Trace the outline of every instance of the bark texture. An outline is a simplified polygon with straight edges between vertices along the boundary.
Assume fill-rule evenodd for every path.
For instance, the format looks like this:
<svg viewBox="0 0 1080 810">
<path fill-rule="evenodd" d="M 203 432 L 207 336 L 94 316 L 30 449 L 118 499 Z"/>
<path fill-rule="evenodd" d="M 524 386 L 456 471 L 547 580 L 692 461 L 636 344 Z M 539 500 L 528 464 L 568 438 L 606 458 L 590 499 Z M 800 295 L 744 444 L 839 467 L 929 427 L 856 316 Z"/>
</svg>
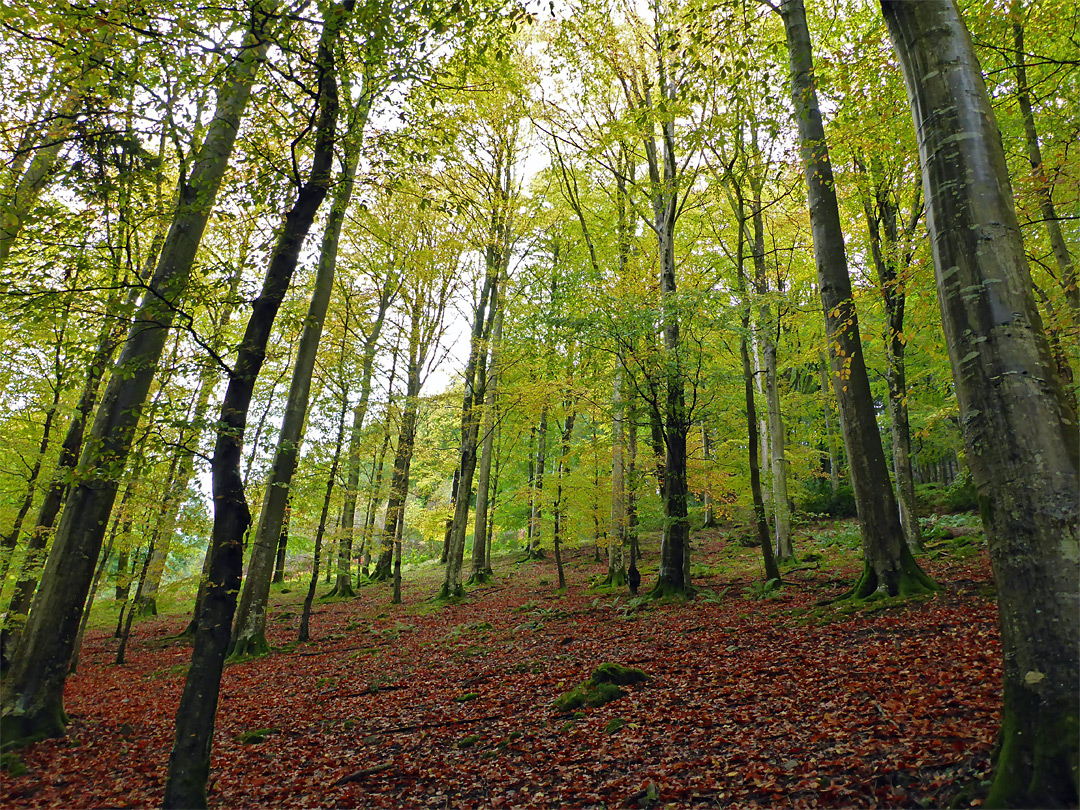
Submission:
<svg viewBox="0 0 1080 810">
<path fill-rule="evenodd" d="M 789 49 L 792 99 L 798 125 L 800 150 L 806 181 L 820 297 L 823 305 L 834 392 L 837 398 L 848 463 L 859 516 L 866 568 L 851 594 L 858 599 L 882 592 L 891 595 L 922 592 L 935 588 L 910 554 L 904 537 L 878 429 L 861 344 L 831 166 L 814 82 L 812 48 L 802 0 L 785 0 L 780 8 Z"/>
<path fill-rule="evenodd" d="M 970 467 L 976 485 L 997 586 L 1004 661 L 1004 701 L 1000 750 L 987 807 L 1076 807 L 1078 797 L 1080 693 L 1077 688 L 1080 642 L 1080 525 L 1077 500 L 1080 484 L 1077 421 L 1056 375 L 1036 305 L 1012 197 L 1001 140 L 971 39 L 952 0 L 920 2 L 884 0 L 882 6 L 893 43 L 903 69 L 918 140 L 939 298 Z"/>
<path fill-rule="evenodd" d="M 214 116 L 190 174 L 179 191 L 177 210 L 150 283 L 150 291 L 142 300 L 96 414 L 87 449 L 82 455 L 46 568 L 7 683 L 0 722 L 5 740 L 42 735 L 62 735 L 66 719 L 62 704 L 63 689 L 78 627 L 118 485 L 167 334 L 188 283 L 196 253 L 235 141 L 236 133 L 254 81 L 268 48 L 263 27 L 267 22 L 262 13 L 256 13 L 256 28 L 226 73 Z"/>
</svg>

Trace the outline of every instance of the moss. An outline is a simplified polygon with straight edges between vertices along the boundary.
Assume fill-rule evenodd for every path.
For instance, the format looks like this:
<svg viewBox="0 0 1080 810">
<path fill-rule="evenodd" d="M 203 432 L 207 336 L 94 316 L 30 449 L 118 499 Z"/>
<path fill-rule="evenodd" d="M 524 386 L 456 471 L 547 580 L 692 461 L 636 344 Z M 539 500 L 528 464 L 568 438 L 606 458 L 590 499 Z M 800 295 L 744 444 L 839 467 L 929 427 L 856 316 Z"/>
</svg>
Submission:
<svg viewBox="0 0 1080 810">
<path fill-rule="evenodd" d="M 254 729 L 245 731 L 238 735 L 236 739 L 240 743 L 244 745 L 249 745 L 263 743 L 268 736 L 280 733 L 279 728 L 266 728 L 262 729 Z"/>
<path fill-rule="evenodd" d="M 7 752 L 0 755 L 0 770 L 6 771 L 9 777 L 17 777 L 26 773 L 27 769 L 25 764 L 19 755 L 13 752 Z"/>
<path fill-rule="evenodd" d="M 460 749 L 466 749 L 474 746 L 482 739 L 477 735 L 470 735 L 461 739 L 456 743 L 456 747 Z"/>
<path fill-rule="evenodd" d="M 64 737 L 69 720 L 60 701 L 50 701 L 41 711 L 30 714 L 5 713 L 0 718 L 0 750 L 9 751 L 25 747 L 49 738 Z"/>
<path fill-rule="evenodd" d="M 473 573 L 467 581 L 466 585 L 481 585 L 489 583 L 494 579 L 490 572 L 483 570 Z"/>
<path fill-rule="evenodd" d="M 605 726 L 605 733 L 610 735 L 616 733 L 624 727 L 626 726 L 626 721 L 618 717 L 612 717 Z"/>
<path fill-rule="evenodd" d="M 602 683 L 608 683 L 620 685 L 630 685 L 647 682 L 650 677 L 641 670 L 612 663 L 602 663 L 592 674 L 589 683 L 595 685 Z"/>
<path fill-rule="evenodd" d="M 250 638 L 244 638 L 237 640 L 230 650 L 226 663 L 231 665 L 245 661 L 268 654 L 271 648 L 264 634 L 259 634 Z"/>
<path fill-rule="evenodd" d="M 1033 729 L 1019 729 L 1014 709 L 1006 705 L 1002 715 L 1001 748 L 995 767 L 992 785 L 984 806 L 990 808 L 1029 807 L 1076 807 L 1080 796 L 1080 719 L 1074 713 L 1064 712 L 1053 720 Z M 1024 730 L 1034 731 L 1034 741 L 1025 740 Z"/>
<path fill-rule="evenodd" d="M 596 708 L 621 697 L 625 694 L 617 685 L 610 683 L 595 684 L 585 683 L 577 686 L 555 699 L 554 704 L 561 713 L 567 713 L 585 706 Z"/>
<path fill-rule="evenodd" d="M 454 700 L 461 703 L 468 702 L 475 700 L 479 698 L 479 693 L 471 692 L 455 697 Z"/>
<path fill-rule="evenodd" d="M 693 598 L 695 594 L 695 589 L 688 585 L 680 587 L 661 579 L 646 593 L 650 598 L 660 600 L 668 600 L 687 601 Z"/>
</svg>

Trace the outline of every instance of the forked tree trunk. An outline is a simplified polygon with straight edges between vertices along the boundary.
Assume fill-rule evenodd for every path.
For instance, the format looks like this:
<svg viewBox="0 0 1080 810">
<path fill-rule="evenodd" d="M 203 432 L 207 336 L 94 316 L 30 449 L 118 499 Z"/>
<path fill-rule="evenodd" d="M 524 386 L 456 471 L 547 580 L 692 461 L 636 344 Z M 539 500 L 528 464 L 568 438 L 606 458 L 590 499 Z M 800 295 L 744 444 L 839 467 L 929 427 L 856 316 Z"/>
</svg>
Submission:
<svg viewBox="0 0 1080 810">
<path fill-rule="evenodd" d="M 1035 302 L 1000 137 L 971 39 L 954 3 L 949 0 L 884 0 L 881 7 L 904 74 L 918 140 L 939 299 L 970 467 L 977 491 L 997 587 L 1004 662 L 1004 698 L 1000 749 L 987 807 L 1076 807 L 1078 800 L 1077 768 L 1080 757 L 1080 692 L 1076 689 L 1080 660 L 1080 522 L 1076 492 L 1080 491 L 1080 452 L 1076 419 L 1056 375 Z"/>
<path fill-rule="evenodd" d="M 168 332 L 188 282 L 199 244 L 229 159 L 253 83 L 270 43 L 266 36 L 270 20 L 262 11 L 254 15 L 256 27 L 226 72 L 212 123 L 179 193 L 176 213 L 149 286 L 154 293 L 144 296 L 99 407 L 90 434 L 89 447 L 80 460 L 76 482 L 68 496 L 46 569 L 5 689 L 0 723 L 5 741 L 40 735 L 62 735 L 67 718 L 63 708 L 63 689 L 80 618 L 126 459 Z"/>
<path fill-rule="evenodd" d="M 494 312 L 498 299 L 498 275 L 501 268 L 489 260 L 474 318 L 469 357 L 465 372 L 465 391 L 462 410 L 457 483 L 457 493 L 446 551 L 446 569 L 444 582 L 440 595 L 444 597 L 461 596 L 464 592 L 461 573 L 473 481 L 477 463 L 477 446 L 482 405 L 486 391 L 486 350 L 483 345 L 484 338 L 489 335 Z"/>
<path fill-rule="evenodd" d="M 767 296 L 769 289 L 765 249 L 764 220 L 761 197 L 762 182 L 760 178 L 752 178 L 753 195 L 749 203 L 754 237 L 751 244 L 755 272 L 754 283 L 759 299 L 757 332 L 762 353 L 767 425 L 769 467 L 771 471 L 772 497 L 776 543 L 775 554 L 781 562 L 794 557 L 791 539 L 791 522 L 788 491 L 788 465 L 786 455 L 786 440 L 778 384 L 777 342 L 779 335 L 779 311 L 774 319 L 772 306 L 768 302 Z M 757 128 L 751 131 L 755 149 L 757 142 Z"/>
<path fill-rule="evenodd" d="M 798 125 L 800 149 L 807 188 L 819 290 L 824 312 L 834 388 L 839 406 L 849 468 L 858 509 L 865 563 L 863 573 L 851 594 L 858 599 L 878 593 L 891 595 L 926 592 L 936 587 L 913 559 L 904 537 L 884 455 L 863 355 L 857 316 L 849 275 L 832 171 L 814 81 L 812 49 L 802 0 L 785 0 L 780 7 L 789 49 L 792 99 Z"/>
</svg>

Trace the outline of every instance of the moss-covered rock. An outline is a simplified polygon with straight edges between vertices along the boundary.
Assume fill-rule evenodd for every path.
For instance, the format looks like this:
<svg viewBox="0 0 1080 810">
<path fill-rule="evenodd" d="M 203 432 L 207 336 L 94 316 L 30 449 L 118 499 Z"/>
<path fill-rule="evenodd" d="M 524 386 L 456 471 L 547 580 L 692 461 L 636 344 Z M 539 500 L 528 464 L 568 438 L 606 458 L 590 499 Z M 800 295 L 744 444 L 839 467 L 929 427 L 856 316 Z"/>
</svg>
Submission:
<svg viewBox="0 0 1080 810">
<path fill-rule="evenodd" d="M 604 663 L 595 669 L 589 682 L 594 685 L 602 683 L 621 685 L 630 685 L 647 682 L 650 678 L 646 673 L 639 669 L 612 663 Z"/>
<path fill-rule="evenodd" d="M 559 711 L 565 714 L 586 706 L 595 708 L 624 696 L 625 692 L 618 687 L 647 682 L 650 676 L 640 670 L 611 663 L 604 663 L 595 670 L 589 679 L 556 698 L 554 704 Z"/>
</svg>

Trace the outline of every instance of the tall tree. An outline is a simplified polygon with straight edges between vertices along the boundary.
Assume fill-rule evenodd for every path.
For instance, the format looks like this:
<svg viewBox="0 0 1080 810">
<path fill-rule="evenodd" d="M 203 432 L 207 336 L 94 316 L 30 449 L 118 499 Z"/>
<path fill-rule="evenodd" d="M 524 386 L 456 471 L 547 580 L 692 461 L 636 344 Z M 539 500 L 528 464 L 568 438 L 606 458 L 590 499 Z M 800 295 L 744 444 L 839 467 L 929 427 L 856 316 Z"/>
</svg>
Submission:
<svg viewBox="0 0 1080 810">
<path fill-rule="evenodd" d="M 936 587 L 915 562 L 904 537 L 880 438 L 862 348 L 829 154 L 815 84 L 812 47 L 802 0 L 784 0 L 778 9 L 783 20 L 789 51 L 791 96 L 798 128 L 800 149 L 806 183 L 820 296 L 825 316 L 828 346 L 834 389 L 840 408 L 842 428 L 852 482 L 858 508 L 865 562 L 863 573 L 851 594 L 858 599 L 880 592 L 891 595 L 926 592 Z"/>
<path fill-rule="evenodd" d="M 1071 807 L 1080 799 L 1078 780 L 1080 701 L 1076 680 L 1080 664 L 1080 518 L 1076 495 L 1080 488 L 1080 448 L 1076 417 L 1057 378 L 1034 298 L 1000 137 L 971 39 L 953 0 L 882 0 L 883 13 L 906 81 L 918 141 L 939 298 L 971 471 L 977 488 L 997 587 L 1004 660 L 1004 697 L 1001 744 L 987 806 L 997 807 Z"/>
<path fill-rule="evenodd" d="M 77 479 L 69 494 L 37 596 L 8 677 L 0 720 L 6 740 L 44 735 L 62 735 L 66 722 L 62 694 L 79 621 L 133 434 L 155 373 L 168 331 L 180 306 L 198 247 L 229 159 L 253 83 L 270 45 L 269 36 L 278 20 L 261 5 L 251 7 L 250 28 L 242 45 L 226 71 L 217 97 L 217 108 L 189 174 L 181 177 L 176 211 L 147 292 L 140 305 L 99 407 L 76 473 Z"/>
<path fill-rule="evenodd" d="M 298 190 L 292 207 L 286 213 L 271 254 L 260 294 L 252 309 L 223 400 L 211 469 L 214 504 L 211 563 L 206 591 L 194 637 L 192 657 L 176 716 L 175 737 L 170 757 L 163 806 L 167 808 L 205 807 L 213 732 L 224 660 L 230 644 L 230 633 L 242 572 L 243 541 L 251 521 L 240 471 L 242 443 L 255 382 L 263 364 L 273 325 L 294 273 L 303 244 L 327 193 L 332 174 L 333 148 L 338 111 L 338 91 L 334 60 L 334 45 L 352 6 L 351 0 L 329 8 L 315 56 L 317 99 L 314 145 L 308 177 Z"/>
</svg>

